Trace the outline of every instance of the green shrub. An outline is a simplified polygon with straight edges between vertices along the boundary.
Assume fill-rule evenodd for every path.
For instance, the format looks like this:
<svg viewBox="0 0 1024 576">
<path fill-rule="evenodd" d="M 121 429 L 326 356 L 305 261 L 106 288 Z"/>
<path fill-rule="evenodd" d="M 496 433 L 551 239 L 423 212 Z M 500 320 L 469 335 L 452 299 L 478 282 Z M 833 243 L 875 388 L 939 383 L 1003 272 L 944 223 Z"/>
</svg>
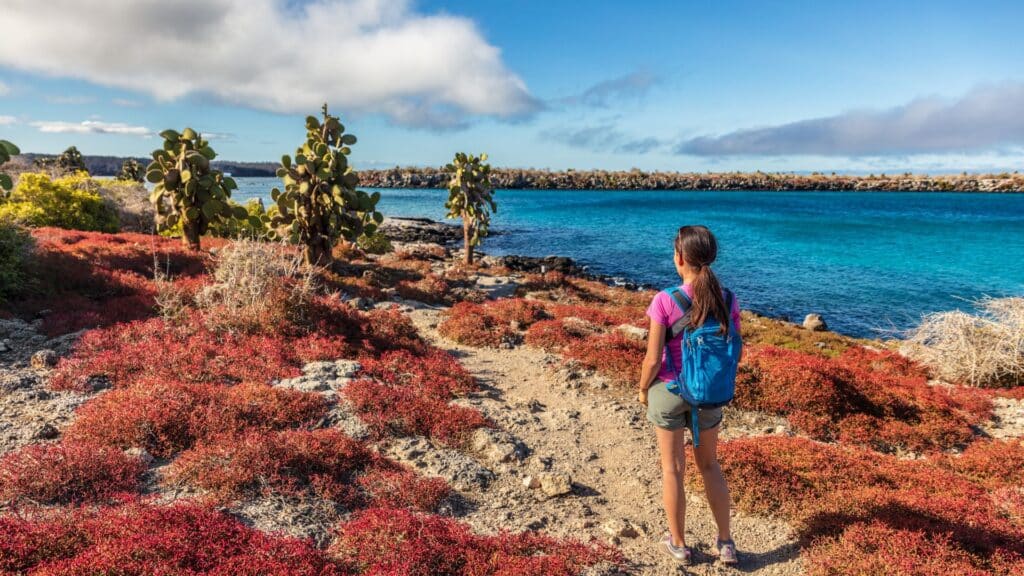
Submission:
<svg viewBox="0 0 1024 576">
<path fill-rule="evenodd" d="M 27 266 L 34 243 L 32 238 L 28 231 L 10 220 L 0 220 L 0 305 L 9 297 L 21 292 L 24 288 L 27 280 Z"/>
<path fill-rule="evenodd" d="M 388 237 L 380 231 L 371 235 L 361 234 L 356 241 L 357 245 L 364 251 L 371 254 L 385 254 L 393 251 L 393 247 Z"/>
<path fill-rule="evenodd" d="M 108 232 L 118 232 L 119 220 L 116 209 L 103 200 L 98 191 L 98 184 L 89 178 L 87 174 L 79 173 L 51 180 L 45 173 L 23 173 L 7 201 L 0 203 L 0 219 L 7 218 L 33 227 L 52 226 L 68 229 Z"/>
<path fill-rule="evenodd" d="M 226 201 L 230 209 L 243 208 L 248 214 L 247 218 L 222 219 L 209 223 L 205 236 L 235 239 L 267 240 L 270 233 L 270 219 L 276 210 L 276 205 L 267 210 L 260 199 L 250 199 L 243 205 L 229 199 Z M 178 220 L 174 226 L 165 228 L 159 232 L 162 236 L 171 237 L 181 237 L 183 233 L 182 221 Z"/>
</svg>

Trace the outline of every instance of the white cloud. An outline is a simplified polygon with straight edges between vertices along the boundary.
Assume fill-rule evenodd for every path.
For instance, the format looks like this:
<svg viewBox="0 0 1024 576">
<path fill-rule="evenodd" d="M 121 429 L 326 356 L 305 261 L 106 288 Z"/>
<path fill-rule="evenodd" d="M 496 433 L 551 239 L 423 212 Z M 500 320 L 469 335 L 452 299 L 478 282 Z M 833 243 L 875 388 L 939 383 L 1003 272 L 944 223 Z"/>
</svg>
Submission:
<svg viewBox="0 0 1024 576">
<path fill-rule="evenodd" d="M 145 126 L 135 126 L 122 123 L 111 123 L 93 120 L 88 120 L 77 123 L 60 121 L 39 121 L 31 122 L 32 126 L 45 133 L 111 134 L 120 135 L 151 136 L 154 132 Z"/>
<path fill-rule="evenodd" d="M 17 123 L 17 119 L 13 116 L 5 115 L 0 115 L 0 126 L 11 125 Z"/>
<path fill-rule="evenodd" d="M 1024 83 L 1009 83 L 1001 85 L 982 86 L 953 101 L 936 98 L 919 98 L 901 106 L 883 110 L 859 110 L 828 117 L 808 119 L 769 127 L 741 130 L 719 136 L 704 136 L 687 140 L 677 146 L 676 151 L 681 154 L 701 156 L 725 156 L 748 155 L 764 156 L 795 155 L 846 156 L 856 157 L 919 154 L 939 154 L 973 152 L 1024 144 Z"/>
<path fill-rule="evenodd" d="M 115 98 L 111 100 L 114 105 L 124 107 L 139 107 L 142 105 L 140 101 L 124 98 Z"/>
<path fill-rule="evenodd" d="M 9 86 L 5 83 L 1 81 L 0 82 L 0 96 L 4 96 L 10 93 L 11 90 Z"/>
<path fill-rule="evenodd" d="M 209 94 L 224 102 L 283 113 L 315 113 L 326 100 L 335 111 L 382 113 L 405 125 L 448 126 L 462 122 L 469 116 L 522 117 L 539 107 L 521 79 L 504 67 L 499 49 L 487 43 L 471 20 L 449 15 L 425 15 L 414 12 L 408 0 L 316 0 L 305 5 L 277 0 L 183 0 L 177 1 L 49 0 L 45 19 L 39 17 L 38 0 L 4 0 L 4 33 L 0 35 L 0 65 L 58 76 L 81 78 L 95 83 L 147 93 L 159 100 L 173 100 L 189 94 Z"/>
</svg>

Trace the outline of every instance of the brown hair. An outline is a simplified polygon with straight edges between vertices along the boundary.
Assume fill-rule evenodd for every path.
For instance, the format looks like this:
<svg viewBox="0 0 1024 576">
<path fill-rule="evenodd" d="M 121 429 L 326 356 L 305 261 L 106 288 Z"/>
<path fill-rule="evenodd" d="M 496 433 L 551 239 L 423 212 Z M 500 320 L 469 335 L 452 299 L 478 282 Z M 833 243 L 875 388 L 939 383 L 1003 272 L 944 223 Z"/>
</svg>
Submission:
<svg viewBox="0 0 1024 576">
<path fill-rule="evenodd" d="M 710 267 L 717 257 L 717 242 L 715 237 L 707 227 L 698 225 L 680 227 L 675 242 L 675 249 L 685 263 L 698 272 L 693 282 L 693 296 L 689 314 L 691 328 L 701 327 L 710 316 L 717 319 L 721 326 L 720 332 L 724 334 L 729 331 L 731 311 L 727 309 L 720 283 Z"/>
</svg>

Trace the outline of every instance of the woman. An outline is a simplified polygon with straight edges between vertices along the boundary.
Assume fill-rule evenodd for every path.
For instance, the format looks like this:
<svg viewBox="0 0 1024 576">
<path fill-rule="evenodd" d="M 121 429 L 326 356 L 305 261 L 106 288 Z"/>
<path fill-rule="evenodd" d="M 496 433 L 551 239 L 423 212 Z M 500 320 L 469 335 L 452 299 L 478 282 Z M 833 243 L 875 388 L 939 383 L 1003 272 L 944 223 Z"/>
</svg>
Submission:
<svg viewBox="0 0 1024 576">
<path fill-rule="evenodd" d="M 656 295 L 647 311 L 650 321 L 649 337 L 639 385 L 639 401 L 647 407 L 647 418 L 655 427 L 663 475 L 663 503 L 670 529 L 658 546 L 679 563 L 688 564 L 691 560 L 691 550 L 685 544 L 685 494 L 684 490 L 685 448 L 685 433 L 691 421 L 690 408 L 680 395 L 666 389 L 666 384 L 677 379 L 681 362 L 680 334 L 666 345 L 665 339 L 670 327 L 683 317 L 683 312 L 666 291 Z M 731 322 L 734 329 L 739 330 L 740 317 L 739 308 L 734 299 L 732 309 L 727 311 L 723 290 L 710 267 L 717 257 L 717 243 L 713 234 L 705 226 L 685 226 L 680 228 L 675 241 L 674 264 L 683 282 L 681 289 L 691 300 L 688 325 L 697 328 L 713 318 L 725 327 Z M 702 476 L 707 498 L 718 528 L 717 549 L 720 561 L 726 564 L 737 564 L 737 552 L 730 533 L 730 494 L 716 457 L 718 431 L 722 418 L 722 408 L 698 410 L 699 446 L 694 448 L 695 462 Z M 674 356 L 669 363 L 665 357 L 666 348 Z"/>
</svg>

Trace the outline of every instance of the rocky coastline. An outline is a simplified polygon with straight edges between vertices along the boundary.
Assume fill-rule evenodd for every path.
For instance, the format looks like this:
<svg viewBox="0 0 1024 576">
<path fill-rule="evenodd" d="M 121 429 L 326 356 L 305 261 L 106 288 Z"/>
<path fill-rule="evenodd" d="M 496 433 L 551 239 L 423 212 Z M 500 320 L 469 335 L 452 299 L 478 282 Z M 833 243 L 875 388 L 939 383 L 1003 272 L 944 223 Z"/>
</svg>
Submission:
<svg viewBox="0 0 1024 576">
<path fill-rule="evenodd" d="M 706 173 L 582 170 L 557 171 L 495 168 L 490 174 L 495 187 L 509 189 L 571 190 L 644 190 L 779 191 L 847 191 L 1024 193 L 1024 173 L 927 175 L 905 173 L 898 175 L 874 174 L 866 176 L 816 173 L 808 174 L 754 172 Z M 440 168 L 396 168 L 386 170 L 363 170 L 359 172 L 361 186 L 381 188 L 445 188 L 449 176 Z"/>
</svg>

